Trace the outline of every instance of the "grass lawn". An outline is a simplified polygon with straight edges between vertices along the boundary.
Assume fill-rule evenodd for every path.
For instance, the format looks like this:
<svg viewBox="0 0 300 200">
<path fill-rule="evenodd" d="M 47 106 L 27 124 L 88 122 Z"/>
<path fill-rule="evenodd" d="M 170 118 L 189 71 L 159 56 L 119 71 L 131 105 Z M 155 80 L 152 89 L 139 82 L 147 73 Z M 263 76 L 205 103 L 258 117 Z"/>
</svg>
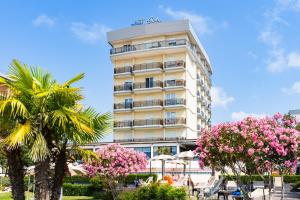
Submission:
<svg viewBox="0 0 300 200">
<path fill-rule="evenodd" d="M 63 200 L 88 200 L 93 199 L 93 197 L 81 196 L 65 196 L 64 195 Z M 4 193 L 0 193 L 0 199 L 3 200 L 12 200 L 11 195 L 11 193 L 10 192 L 6 192 Z M 33 194 L 31 193 L 29 193 L 29 198 L 30 197 L 29 199 L 33 197 Z M 26 193 L 26 198 L 27 200 L 27 195 L 28 193 Z"/>
</svg>

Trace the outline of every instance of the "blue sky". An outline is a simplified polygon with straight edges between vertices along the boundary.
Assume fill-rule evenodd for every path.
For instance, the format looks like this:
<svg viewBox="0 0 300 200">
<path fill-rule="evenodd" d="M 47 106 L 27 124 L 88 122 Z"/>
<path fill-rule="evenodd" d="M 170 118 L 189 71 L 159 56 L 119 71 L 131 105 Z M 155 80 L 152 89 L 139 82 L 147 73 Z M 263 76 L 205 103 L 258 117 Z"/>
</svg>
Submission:
<svg viewBox="0 0 300 200">
<path fill-rule="evenodd" d="M 153 16 L 158 17 L 163 21 L 185 18 L 190 19 L 210 57 L 213 67 L 213 88 L 212 92 L 213 100 L 213 123 L 235 120 L 239 119 L 249 114 L 259 116 L 271 114 L 278 111 L 284 113 L 291 109 L 300 108 L 300 27 L 300 0 L 247 0 L 242 1 L 226 0 L 221 1 L 213 0 L 132 1 L 107 1 L 85 0 L 39 1 L 17 1 L 9 0 L 0 2 L 0 71 L 5 73 L 12 59 L 16 58 L 29 65 L 40 66 L 51 72 L 58 80 L 63 81 L 81 72 L 86 72 L 86 77 L 81 83 L 84 89 L 84 93 L 88 99 L 85 104 L 93 106 L 100 112 L 112 111 L 112 82 L 113 72 L 109 57 L 109 46 L 106 41 L 105 35 L 106 31 L 129 26 L 134 20 Z"/>
</svg>

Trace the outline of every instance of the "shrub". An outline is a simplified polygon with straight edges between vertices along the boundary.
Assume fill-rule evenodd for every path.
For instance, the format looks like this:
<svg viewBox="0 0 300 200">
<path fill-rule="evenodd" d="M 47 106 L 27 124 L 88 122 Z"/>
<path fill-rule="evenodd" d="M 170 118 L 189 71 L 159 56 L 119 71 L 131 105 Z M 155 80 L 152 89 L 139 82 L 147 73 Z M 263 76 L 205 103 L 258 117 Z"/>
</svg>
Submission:
<svg viewBox="0 0 300 200">
<path fill-rule="evenodd" d="M 293 183 L 292 186 L 292 191 L 299 191 L 300 189 L 300 181 Z"/>
<path fill-rule="evenodd" d="M 90 183 L 90 180 L 91 178 L 87 176 L 83 176 L 78 175 L 74 176 L 70 176 L 64 177 L 64 183 L 70 183 L 74 184 L 76 183 L 81 184 L 86 183 L 84 184 L 89 183 Z"/>
<path fill-rule="evenodd" d="M 148 186 L 141 187 L 134 191 L 129 191 L 120 193 L 117 198 L 117 200 L 183 200 L 188 199 L 186 188 L 177 188 L 166 184 L 160 185 L 159 185 L 155 183 Z"/>
<path fill-rule="evenodd" d="M 93 192 L 94 187 L 93 186 L 92 184 L 78 184 L 64 183 L 63 186 L 63 194 L 67 196 L 90 196 Z"/>
</svg>

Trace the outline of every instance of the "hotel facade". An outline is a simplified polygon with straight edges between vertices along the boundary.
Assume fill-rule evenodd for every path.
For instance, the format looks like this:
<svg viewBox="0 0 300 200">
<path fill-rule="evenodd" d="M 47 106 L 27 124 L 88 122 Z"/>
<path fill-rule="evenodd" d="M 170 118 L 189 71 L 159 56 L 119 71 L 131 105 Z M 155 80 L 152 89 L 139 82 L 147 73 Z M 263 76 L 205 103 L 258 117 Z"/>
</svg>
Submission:
<svg viewBox="0 0 300 200">
<path fill-rule="evenodd" d="M 206 129 L 210 128 L 211 112 L 211 97 L 210 95 L 212 70 L 209 58 L 192 27 L 188 20 L 180 20 L 179 21 L 148 23 L 136 25 L 130 27 L 112 31 L 107 33 L 107 39 L 111 47 L 110 52 L 110 56 L 113 67 L 114 75 L 113 96 L 114 94 L 113 115 L 114 120 L 113 135 L 113 142 L 144 152 L 149 158 L 159 154 L 159 149 L 163 147 L 168 149 L 172 155 L 188 149 L 194 146 L 201 129 Z"/>
</svg>

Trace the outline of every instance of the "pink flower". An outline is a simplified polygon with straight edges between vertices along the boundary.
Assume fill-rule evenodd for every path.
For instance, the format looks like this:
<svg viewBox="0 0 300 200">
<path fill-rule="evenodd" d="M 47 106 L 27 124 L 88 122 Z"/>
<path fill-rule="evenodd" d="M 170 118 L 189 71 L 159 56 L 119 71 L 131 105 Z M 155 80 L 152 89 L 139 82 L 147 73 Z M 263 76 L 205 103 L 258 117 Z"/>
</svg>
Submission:
<svg viewBox="0 0 300 200">
<path fill-rule="evenodd" d="M 254 150 L 255 149 L 251 148 L 250 149 L 249 148 L 247 152 L 249 156 L 252 156 L 254 154 Z"/>
</svg>

